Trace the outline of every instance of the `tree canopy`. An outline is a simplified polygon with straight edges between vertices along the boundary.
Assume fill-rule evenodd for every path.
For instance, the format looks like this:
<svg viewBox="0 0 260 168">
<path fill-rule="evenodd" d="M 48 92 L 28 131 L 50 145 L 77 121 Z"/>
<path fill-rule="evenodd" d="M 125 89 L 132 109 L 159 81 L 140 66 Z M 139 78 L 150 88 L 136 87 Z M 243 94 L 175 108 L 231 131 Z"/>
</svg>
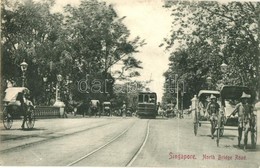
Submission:
<svg viewBox="0 0 260 168">
<path fill-rule="evenodd" d="M 2 22 L 1 31 L 2 38 L 1 45 L 3 50 L 2 59 L 2 69 L 3 79 L 11 81 L 20 87 L 21 83 L 21 76 L 20 63 L 24 60 L 29 64 L 26 74 L 26 86 L 32 91 L 34 100 L 41 103 L 41 93 L 45 92 L 44 87 L 48 87 L 49 90 L 53 90 L 57 81 L 57 75 L 61 74 L 65 80 L 62 81 L 63 90 L 70 89 L 75 99 L 84 99 L 86 94 L 79 91 L 77 81 L 88 80 L 91 88 L 94 79 L 98 79 L 101 84 L 100 94 L 106 93 L 111 96 L 113 95 L 113 88 L 114 80 L 109 68 L 121 60 L 127 68 L 124 70 L 132 70 L 137 68 L 141 68 L 141 62 L 132 56 L 141 47 L 146 43 L 139 37 L 130 40 L 130 32 L 122 22 L 125 17 L 119 17 L 113 7 L 114 6 L 95 0 L 82 0 L 79 6 L 75 7 L 68 5 L 64 7 L 64 13 L 52 13 L 51 9 L 55 3 L 55 0 L 38 2 L 32 0 L 16 1 L 10 2 L 6 0 L 1 3 Z M 47 77 L 46 83 L 43 82 L 43 77 Z M 71 86 L 67 88 L 68 80 Z"/>
<path fill-rule="evenodd" d="M 260 37 L 259 39 L 260 7 L 260 2 L 237 2 L 221 3 L 213 1 L 166 1 L 164 7 L 169 8 L 172 12 L 172 18 L 173 18 L 171 34 L 164 42 L 161 46 L 165 46 L 165 48 L 171 52 L 169 59 L 170 60 L 169 71 L 164 74 L 167 79 L 170 74 L 178 74 L 187 84 L 187 90 L 190 98 L 197 94 L 200 89 L 220 89 L 221 85 L 225 84 L 234 85 L 242 85 L 247 86 L 256 91 L 259 95 L 260 91 L 259 60 L 260 54 L 259 45 Z M 228 64 L 228 68 L 227 72 L 223 73 L 220 67 L 222 63 Z M 212 84 L 207 84 L 206 79 L 210 76 L 212 79 Z"/>
</svg>

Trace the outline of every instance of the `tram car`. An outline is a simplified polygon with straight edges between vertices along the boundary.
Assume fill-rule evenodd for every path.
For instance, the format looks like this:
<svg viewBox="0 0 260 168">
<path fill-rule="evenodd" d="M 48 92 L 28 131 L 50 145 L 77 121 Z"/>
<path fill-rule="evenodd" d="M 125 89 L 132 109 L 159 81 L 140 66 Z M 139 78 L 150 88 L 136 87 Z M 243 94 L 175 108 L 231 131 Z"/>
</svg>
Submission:
<svg viewBox="0 0 260 168">
<path fill-rule="evenodd" d="M 139 92 L 138 97 L 137 113 L 136 113 L 139 118 L 156 118 L 157 114 L 157 94 L 154 92 Z"/>
</svg>

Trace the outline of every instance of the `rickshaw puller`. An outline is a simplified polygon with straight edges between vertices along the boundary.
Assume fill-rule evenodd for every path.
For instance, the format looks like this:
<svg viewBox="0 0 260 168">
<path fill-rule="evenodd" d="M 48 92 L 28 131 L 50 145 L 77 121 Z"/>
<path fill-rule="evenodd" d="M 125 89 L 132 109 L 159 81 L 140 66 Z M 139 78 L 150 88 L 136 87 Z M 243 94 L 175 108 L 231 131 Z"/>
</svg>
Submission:
<svg viewBox="0 0 260 168">
<path fill-rule="evenodd" d="M 24 102 L 26 101 L 24 95 L 25 97 L 24 93 L 20 92 L 20 94 L 19 92 L 16 99 L 19 101 L 20 101 L 21 105 L 21 112 L 23 116 L 23 121 L 21 127 L 23 130 L 24 128 L 24 127 L 26 119 L 26 115 L 28 108 L 27 109 L 27 104 Z"/>
<path fill-rule="evenodd" d="M 248 101 L 251 97 L 251 95 L 249 95 L 243 92 L 241 98 L 240 96 L 241 102 L 238 104 L 237 104 L 234 110 L 230 115 L 230 116 L 232 115 L 234 116 L 237 112 L 238 114 L 238 145 L 240 148 L 240 143 L 242 136 L 242 132 L 244 129 L 244 149 L 246 149 L 248 138 L 248 133 L 250 126 L 251 122 L 250 124 L 251 117 L 253 110 L 253 106 L 248 103 Z"/>
<path fill-rule="evenodd" d="M 219 104 L 217 102 L 216 96 L 213 95 L 213 93 L 210 97 L 211 101 L 210 102 L 207 106 L 206 110 L 210 117 L 211 127 L 211 138 L 214 139 L 214 134 L 215 130 L 214 121 L 218 121 L 219 110 L 220 108 Z"/>
</svg>

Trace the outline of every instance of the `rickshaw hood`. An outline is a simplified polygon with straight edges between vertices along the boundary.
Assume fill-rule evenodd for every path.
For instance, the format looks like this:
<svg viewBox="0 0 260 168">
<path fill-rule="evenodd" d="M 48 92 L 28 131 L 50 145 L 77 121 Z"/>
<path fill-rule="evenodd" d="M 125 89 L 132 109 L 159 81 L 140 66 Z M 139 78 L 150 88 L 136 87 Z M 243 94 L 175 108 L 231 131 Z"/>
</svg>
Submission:
<svg viewBox="0 0 260 168">
<path fill-rule="evenodd" d="M 24 91 L 29 93 L 29 90 L 27 88 L 23 87 L 9 87 L 11 88 L 7 88 L 5 91 L 5 97 L 3 101 L 8 102 L 12 101 L 16 101 L 16 100 L 18 93 L 23 92 L 24 92 Z"/>
</svg>

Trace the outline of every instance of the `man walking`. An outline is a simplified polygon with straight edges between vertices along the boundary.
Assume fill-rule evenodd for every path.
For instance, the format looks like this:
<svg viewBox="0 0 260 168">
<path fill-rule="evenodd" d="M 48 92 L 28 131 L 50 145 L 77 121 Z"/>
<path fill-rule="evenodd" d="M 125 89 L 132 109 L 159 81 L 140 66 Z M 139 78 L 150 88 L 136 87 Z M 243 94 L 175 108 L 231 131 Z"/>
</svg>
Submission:
<svg viewBox="0 0 260 168">
<path fill-rule="evenodd" d="M 253 110 L 253 106 L 248 103 L 248 101 L 251 97 L 252 96 L 243 92 L 241 98 L 241 102 L 237 104 L 234 110 L 230 115 L 230 116 L 232 115 L 234 116 L 237 112 L 238 114 L 238 145 L 240 148 L 240 143 L 242 136 L 242 132 L 244 129 L 244 149 L 246 150 L 247 143 L 248 139 L 248 133 L 250 126 L 251 122 L 250 124 L 251 117 Z"/>
</svg>

